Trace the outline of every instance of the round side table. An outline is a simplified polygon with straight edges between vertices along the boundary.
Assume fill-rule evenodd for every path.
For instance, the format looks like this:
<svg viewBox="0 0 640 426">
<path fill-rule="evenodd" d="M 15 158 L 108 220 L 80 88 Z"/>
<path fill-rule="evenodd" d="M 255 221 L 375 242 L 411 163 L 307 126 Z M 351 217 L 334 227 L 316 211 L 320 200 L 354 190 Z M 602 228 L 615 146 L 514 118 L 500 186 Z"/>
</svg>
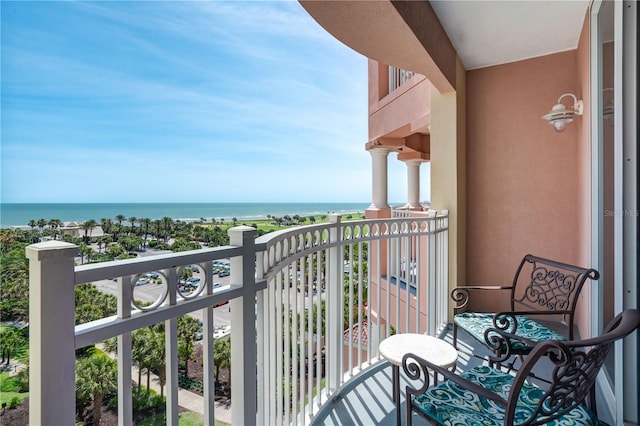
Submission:
<svg viewBox="0 0 640 426">
<path fill-rule="evenodd" d="M 455 367 L 458 356 L 457 350 L 452 345 L 445 341 L 432 336 L 422 334 L 410 333 L 402 333 L 388 337 L 381 342 L 379 346 L 380 355 L 386 359 L 392 365 L 393 391 L 394 402 L 396 403 L 397 424 L 401 425 L 400 396 L 400 388 L 399 369 L 405 354 L 412 353 L 434 364 L 444 368 Z"/>
</svg>

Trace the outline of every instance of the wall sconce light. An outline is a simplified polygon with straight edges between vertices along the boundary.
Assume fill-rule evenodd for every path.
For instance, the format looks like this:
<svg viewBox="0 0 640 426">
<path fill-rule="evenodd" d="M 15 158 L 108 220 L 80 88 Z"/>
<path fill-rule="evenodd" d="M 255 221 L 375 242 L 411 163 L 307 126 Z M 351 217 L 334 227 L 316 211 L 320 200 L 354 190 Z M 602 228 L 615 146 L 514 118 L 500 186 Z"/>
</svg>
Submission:
<svg viewBox="0 0 640 426">
<path fill-rule="evenodd" d="M 567 124 L 573 121 L 574 115 L 583 115 L 583 100 L 577 100 L 576 96 L 570 93 L 564 93 L 558 99 L 558 103 L 552 107 L 550 112 L 542 117 L 544 119 L 554 126 L 555 130 L 559 132 L 564 130 Z M 561 99 L 568 96 L 572 97 L 574 102 L 572 106 L 569 109 L 565 104 L 561 103 Z"/>
</svg>

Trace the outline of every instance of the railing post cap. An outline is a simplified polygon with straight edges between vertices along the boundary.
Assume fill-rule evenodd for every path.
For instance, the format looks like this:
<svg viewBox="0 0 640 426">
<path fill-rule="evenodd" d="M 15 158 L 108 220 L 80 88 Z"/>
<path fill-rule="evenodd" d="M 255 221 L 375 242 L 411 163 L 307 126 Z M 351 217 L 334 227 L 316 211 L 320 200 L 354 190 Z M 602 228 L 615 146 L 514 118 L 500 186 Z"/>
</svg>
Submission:
<svg viewBox="0 0 640 426">
<path fill-rule="evenodd" d="M 333 213 L 329 215 L 329 222 L 332 223 L 340 223 L 341 221 L 341 215 L 339 214 Z"/>
<path fill-rule="evenodd" d="M 56 259 L 74 257 L 78 254 L 78 246 L 62 241 L 47 241 L 44 242 L 33 244 L 26 247 L 26 255 L 28 259 L 38 261 L 49 259 Z"/>
<path fill-rule="evenodd" d="M 254 233 L 258 231 L 254 228 L 246 225 L 239 225 L 234 227 L 233 227 L 228 230 L 229 233 L 233 232 L 236 233 L 240 233 L 249 232 L 253 231 Z"/>
<path fill-rule="evenodd" d="M 257 230 L 252 227 L 244 225 L 240 225 L 235 227 L 230 228 L 227 232 L 231 240 L 237 240 L 236 245 L 241 243 L 236 239 L 241 238 L 241 239 L 248 238 L 254 238 L 257 234 Z"/>
</svg>

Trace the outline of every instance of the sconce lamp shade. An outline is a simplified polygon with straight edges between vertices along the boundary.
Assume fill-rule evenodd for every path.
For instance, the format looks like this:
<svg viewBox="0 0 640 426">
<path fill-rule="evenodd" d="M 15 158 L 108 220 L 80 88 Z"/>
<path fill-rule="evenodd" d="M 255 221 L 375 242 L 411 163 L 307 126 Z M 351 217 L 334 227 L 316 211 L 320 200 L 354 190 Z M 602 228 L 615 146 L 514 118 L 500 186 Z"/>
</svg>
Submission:
<svg viewBox="0 0 640 426">
<path fill-rule="evenodd" d="M 567 124 L 571 123 L 573 120 L 575 115 L 583 115 L 583 100 L 577 100 L 576 96 L 570 93 L 565 93 L 558 98 L 558 103 L 552 107 L 550 112 L 542 117 L 544 119 L 554 126 L 555 130 L 559 132 L 564 130 Z M 560 101 L 567 96 L 572 97 L 574 101 L 573 105 L 569 108 Z"/>
</svg>

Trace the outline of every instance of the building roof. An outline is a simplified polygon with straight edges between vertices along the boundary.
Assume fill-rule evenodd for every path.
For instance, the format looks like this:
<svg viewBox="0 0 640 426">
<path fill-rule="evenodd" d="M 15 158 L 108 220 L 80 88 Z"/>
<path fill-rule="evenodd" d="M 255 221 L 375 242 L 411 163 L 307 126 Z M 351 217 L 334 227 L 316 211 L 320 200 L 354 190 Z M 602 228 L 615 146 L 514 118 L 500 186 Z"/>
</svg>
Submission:
<svg viewBox="0 0 640 426">
<path fill-rule="evenodd" d="M 343 334 L 344 341 L 347 342 L 351 341 L 356 344 L 367 345 L 368 341 L 368 321 L 365 319 L 359 323 L 353 325 L 351 329 L 345 330 Z M 362 340 L 360 340 L 360 335 L 361 337 Z"/>
</svg>

